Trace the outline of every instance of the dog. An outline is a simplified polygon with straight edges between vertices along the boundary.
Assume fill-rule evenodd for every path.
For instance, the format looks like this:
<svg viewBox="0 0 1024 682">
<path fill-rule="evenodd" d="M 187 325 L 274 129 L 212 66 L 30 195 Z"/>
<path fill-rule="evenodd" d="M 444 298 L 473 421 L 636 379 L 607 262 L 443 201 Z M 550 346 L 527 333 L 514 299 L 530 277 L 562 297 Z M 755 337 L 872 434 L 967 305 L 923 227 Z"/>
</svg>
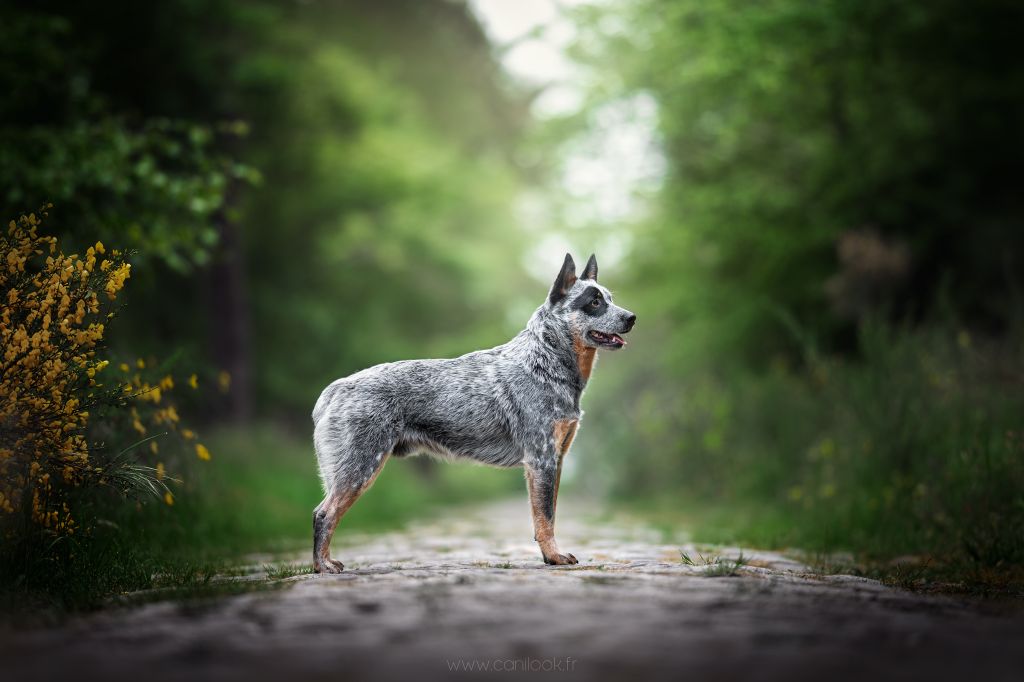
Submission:
<svg viewBox="0 0 1024 682">
<path fill-rule="evenodd" d="M 545 302 L 534 312 L 525 329 L 505 344 L 452 359 L 415 360 L 381 364 L 333 382 L 322 393 L 313 409 L 314 443 L 325 497 L 313 512 L 313 563 L 318 573 L 340 573 L 345 566 L 330 556 L 329 546 L 340 518 L 374 482 L 388 458 L 424 453 L 471 460 L 499 467 L 523 467 L 533 516 L 534 536 L 547 565 L 578 564 L 576 557 L 560 550 L 554 536 L 554 519 L 563 458 L 571 446 L 581 418 L 580 399 L 593 370 L 598 350 L 619 350 L 627 344 L 621 336 L 632 330 L 637 315 L 614 304 L 611 292 L 597 282 L 598 264 L 592 254 L 579 278 L 571 254 L 567 254 Z"/>
</svg>

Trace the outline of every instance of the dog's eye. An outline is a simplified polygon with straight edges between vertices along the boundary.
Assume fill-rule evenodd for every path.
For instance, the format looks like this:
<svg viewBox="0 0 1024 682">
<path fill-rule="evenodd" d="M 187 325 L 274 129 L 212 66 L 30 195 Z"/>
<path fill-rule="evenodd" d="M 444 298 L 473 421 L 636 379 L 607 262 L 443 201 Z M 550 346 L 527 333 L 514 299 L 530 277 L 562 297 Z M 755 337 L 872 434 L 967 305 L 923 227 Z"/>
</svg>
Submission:
<svg viewBox="0 0 1024 682">
<path fill-rule="evenodd" d="M 599 307 L 601 303 L 601 301 L 600 297 L 596 297 L 598 298 L 595 298 L 591 301 L 590 306 L 595 309 Z"/>
</svg>

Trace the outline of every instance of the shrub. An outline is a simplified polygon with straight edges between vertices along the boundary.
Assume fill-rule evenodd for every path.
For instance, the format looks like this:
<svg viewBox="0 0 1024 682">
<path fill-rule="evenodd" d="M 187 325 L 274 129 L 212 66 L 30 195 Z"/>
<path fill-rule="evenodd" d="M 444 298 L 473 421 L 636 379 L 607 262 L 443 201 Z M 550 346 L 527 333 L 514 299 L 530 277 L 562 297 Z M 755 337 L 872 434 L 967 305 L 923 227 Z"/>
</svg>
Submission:
<svg viewBox="0 0 1024 682">
<path fill-rule="evenodd" d="M 107 255 L 101 242 L 88 249 L 84 257 L 59 253 L 56 238 L 37 235 L 38 220 L 34 213 L 11 222 L 1 245 L 4 263 L 0 284 L 6 295 L 0 319 L 0 340 L 4 349 L 0 387 L 0 509 L 7 515 L 28 508 L 33 523 L 61 534 L 75 533 L 76 521 L 67 503 L 67 490 L 106 481 L 112 475 L 91 459 L 86 433 L 90 411 L 103 402 L 114 400 L 114 395 L 98 386 L 97 376 L 109 363 L 96 357 L 97 344 L 102 341 L 106 321 L 113 313 L 104 313 L 104 304 L 114 301 L 130 274 L 130 266 L 116 250 Z"/>
<path fill-rule="evenodd" d="M 86 553 L 84 544 L 95 539 L 102 503 L 150 493 L 173 503 L 163 462 L 146 465 L 136 461 L 139 452 L 158 453 L 157 436 L 175 431 L 183 441 L 194 441 L 195 435 L 190 429 L 178 429 L 178 410 L 163 397 L 175 386 L 171 375 L 149 381 L 141 375 L 146 363 L 139 359 L 133 375 L 127 363 L 121 363 L 122 376 L 106 385 L 101 380 L 111 362 L 100 356 L 107 324 L 115 316 L 112 308 L 132 271 L 124 253 L 107 249 L 99 241 L 82 255 L 61 253 L 56 238 L 39 234 L 40 219 L 34 213 L 11 222 L 0 240 L 0 294 L 4 299 L 0 318 L 0 506 L 0 529 L 6 546 L 0 572 L 26 586 L 45 584 L 44 591 L 60 591 L 65 587 L 53 576 L 71 576 L 68 564 L 75 560 L 109 567 L 118 559 L 109 542 L 100 543 L 104 560 Z M 190 445 L 200 459 L 209 459 L 209 451 L 195 441 Z"/>
</svg>

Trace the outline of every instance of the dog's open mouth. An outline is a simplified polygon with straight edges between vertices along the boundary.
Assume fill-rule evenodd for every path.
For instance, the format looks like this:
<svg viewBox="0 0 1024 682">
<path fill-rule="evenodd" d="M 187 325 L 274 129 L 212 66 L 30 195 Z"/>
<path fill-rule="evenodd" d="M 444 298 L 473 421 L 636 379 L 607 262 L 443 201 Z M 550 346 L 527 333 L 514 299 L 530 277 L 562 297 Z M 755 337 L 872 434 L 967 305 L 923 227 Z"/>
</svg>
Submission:
<svg viewBox="0 0 1024 682">
<path fill-rule="evenodd" d="M 607 334 L 594 330 L 588 331 L 588 336 L 597 343 L 602 346 L 615 349 L 619 349 L 626 345 L 626 341 L 622 337 L 617 334 Z"/>
</svg>

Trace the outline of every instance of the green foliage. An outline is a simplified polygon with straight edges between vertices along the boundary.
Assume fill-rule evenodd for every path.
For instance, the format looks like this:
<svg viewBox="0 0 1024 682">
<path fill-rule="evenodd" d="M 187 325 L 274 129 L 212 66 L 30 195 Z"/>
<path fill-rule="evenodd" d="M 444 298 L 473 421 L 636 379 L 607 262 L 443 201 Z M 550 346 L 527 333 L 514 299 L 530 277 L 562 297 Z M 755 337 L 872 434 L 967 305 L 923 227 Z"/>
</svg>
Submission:
<svg viewBox="0 0 1024 682">
<path fill-rule="evenodd" d="M 638 397 L 627 406 L 618 405 L 624 423 L 606 450 L 629 455 L 604 458 L 617 492 L 628 497 L 645 490 L 672 491 L 671 507 L 698 521 L 697 534 L 703 540 L 829 551 L 853 550 L 876 558 L 918 553 L 934 555 L 940 563 L 997 567 L 1024 563 L 1024 448 L 1019 419 L 1024 403 L 1011 374 L 1022 361 L 1020 345 L 1001 346 L 974 340 L 965 332 L 894 332 L 879 324 L 862 328 L 863 357 L 819 359 L 800 369 L 779 365 L 764 373 L 701 374 L 678 380 L 677 384 L 639 385 L 635 377 L 612 377 L 619 384 L 613 394 L 632 393 Z M 610 433 L 581 431 L 580 448 L 596 449 L 594 437 L 607 443 Z M 599 398 L 592 412 L 616 409 Z"/>
<path fill-rule="evenodd" d="M 59 225 L 71 244 L 83 247 L 98 239 L 138 251 L 140 264 L 158 260 L 179 271 L 208 263 L 218 238 L 211 219 L 223 206 L 230 183 L 255 181 L 259 175 L 249 167 L 233 162 L 218 148 L 218 140 L 246 133 L 244 124 L 211 124 L 159 116 L 141 117 L 129 110 L 120 110 L 103 95 L 94 90 L 84 47 L 74 41 L 75 35 L 66 19 L 7 9 L 0 16 L 0 41 L 12 67 L 0 72 L 0 89 L 16 93 L 0 103 L 0 201 L 11 213 L 49 202 L 57 204 Z"/>
<path fill-rule="evenodd" d="M 503 257 L 521 251 L 523 237 L 515 228 L 508 208 L 518 184 L 501 157 L 503 140 L 494 140 L 470 152 L 464 140 L 441 137 L 429 121 L 428 103 L 358 53 L 334 44 L 312 43 L 297 54 L 264 55 L 255 89 L 279 93 L 285 109 L 262 112 L 274 118 L 253 125 L 269 138 L 256 161 L 279 192 L 251 195 L 247 202 L 250 266 L 254 272 L 276 274 L 252 278 L 255 337 L 275 340 L 259 346 L 260 392 L 282 406 L 308 411 L 312 390 L 337 377 L 379 362 L 417 356 L 458 354 L 501 339 L 511 332 L 503 308 L 495 306 L 523 276 L 517 259 Z M 308 351 L 297 357 L 292 349 L 301 346 Z"/>
<path fill-rule="evenodd" d="M 40 196 L 57 204 L 55 218 L 72 244 L 78 237 L 101 238 L 138 251 L 140 268 L 116 346 L 127 351 L 163 357 L 180 351 L 191 365 L 230 370 L 262 410 L 296 422 L 305 421 L 317 391 L 332 379 L 377 362 L 425 354 L 456 354 L 503 340 L 515 330 L 496 300 L 523 302 L 521 258 L 525 241 L 511 209 L 523 181 L 511 160 L 526 119 L 525 100 L 503 81 L 483 33 L 465 6 L 436 0 L 364 1 L 290 6 L 269 0 L 196 2 L 177 0 L 147 7 L 119 0 L 95 9 L 60 0 L 45 4 L 16 2 L 0 14 L 0 48 L 21 68 L 4 69 L 0 87 L 15 94 L 0 103 L 0 202 L 22 209 Z M 193 310 L 170 320 L 167 310 Z"/>
<path fill-rule="evenodd" d="M 1024 19 L 1021 7 L 999 0 L 980 2 L 763 2 L 678 0 L 673 2 L 635 2 L 597 17 L 581 49 L 603 74 L 603 98 L 645 93 L 658 101 L 661 139 L 669 168 L 656 213 L 634 248 L 635 283 L 671 325 L 666 325 L 676 357 L 737 359 L 765 366 L 779 352 L 795 356 L 802 350 L 781 320 L 793 318 L 824 348 L 848 349 L 853 344 L 862 295 L 873 307 L 916 319 L 934 308 L 938 294 L 961 320 L 1001 331 L 1021 300 L 1024 242 L 1016 178 L 1024 149 L 1019 121 L 1024 109 L 1024 62 L 1010 27 Z M 871 235 L 890 252 L 906 249 L 909 259 L 886 268 L 870 250 L 859 257 L 836 252 L 842 237 Z M 607 28 L 625 24 L 630 31 L 606 34 Z"/>
<path fill-rule="evenodd" d="M 1019 121 L 1024 109 L 1024 63 L 1011 28 L 1024 18 L 1021 7 L 1008 2 L 845 2 L 640 1 L 579 11 L 584 30 L 574 52 L 595 74 L 590 108 L 642 96 L 654 100 L 667 173 L 630 246 L 631 253 L 616 284 L 641 320 L 624 357 L 601 364 L 587 410 L 603 416 L 582 430 L 578 448 L 600 456 L 600 465 L 582 472 L 594 484 L 635 499 L 651 495 L 692 521 L 705 539 L 856 552 L 877 557 L 929 552 L 942 564 L 1002 567 L 1024 563 L 1020 383 L 1024 215 L 1016 186 L 1024 147 Z"/>
<path fill-rule="evenodd" d="M 152 586 L 153 575 L 159 567 L 152 557 L 141 552 L 112 528 L 104 526 L 88 537 L 70 536 L 40 552 L 38 546 L 7 541 L 0 557 L 0 574 L 4 579 L 0 592 L 0 607 L 16 613 L 31 613 L 33 618 L 45 618 L 51 613 L 99 606 L 108 596 Z M 46 562 L 26 565 L 25 558 L 46 555 Z"/>
</svg>

